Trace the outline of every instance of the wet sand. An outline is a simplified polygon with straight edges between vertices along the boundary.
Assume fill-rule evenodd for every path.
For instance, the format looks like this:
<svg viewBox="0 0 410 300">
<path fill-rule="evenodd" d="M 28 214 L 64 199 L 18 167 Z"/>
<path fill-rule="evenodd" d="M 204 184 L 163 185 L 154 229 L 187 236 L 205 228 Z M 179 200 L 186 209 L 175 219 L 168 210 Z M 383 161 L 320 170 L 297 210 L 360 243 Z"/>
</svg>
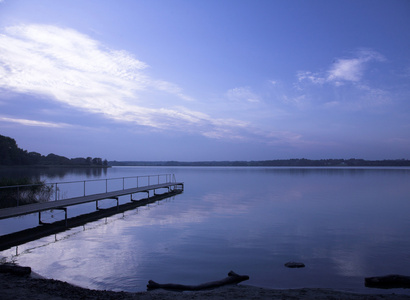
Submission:
<svg viewBox="0 0 410 300">
<path fill-rule="evenodd" d="M 329 289 L 314 289 L 310 288 L 281 290 L 279 289 L 268 289 L 244 285 L 243 284 L 237 285 L 226 286 L 210 290 L 191 292 L 178 292 L 162 290 L 162 289 L 144 292 L 135 293 L 91 290 L 79 287 L 63 282 L 56 280 L 39 278 L 34 274 L 21 276 L 10 274 L 0 273 L 0 297 L 2 300 L 21 299 L 35 299 L 39 300 L 60 299 L 137 299 L 146 300 L 151 299 L 155 300 L 188 299 L 213 299 L 217 300 L 228 299 L 370 299 L 376 300 L 381 299 L 410 299 L 410 295 L 390 294 L 357 294 L 337 291 Z"/>
</svg>

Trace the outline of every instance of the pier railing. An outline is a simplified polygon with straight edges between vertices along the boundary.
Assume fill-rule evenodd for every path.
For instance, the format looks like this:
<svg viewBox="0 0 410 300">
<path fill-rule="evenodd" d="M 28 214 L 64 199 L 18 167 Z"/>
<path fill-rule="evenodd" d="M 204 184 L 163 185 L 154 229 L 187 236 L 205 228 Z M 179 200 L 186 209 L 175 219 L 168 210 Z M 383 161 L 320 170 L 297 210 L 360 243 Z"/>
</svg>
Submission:
<svg viewBox="0 0 410 300">
<path fill-rule="evenodd" d="M 59 182 L 48 182 L 35 184 L 8 186 L 0 187 L 0 209 L 5 207 L 5 201 L 10 202 L 11 198 L 15 204 L 8 203 L 8 206 L 18 206 L 22 204 L 27 204 L 27 199 L 31 202 L 41 202 L 62 200 L 67 198 L 84 196 L 120 190 L 124 190 L 128 188 L 143 187 L 157 184 L 168 183 L 172 183 L 176 182 L 175 174 L 158 174 L 154 175 L 147 175 L 111 178 L 96 179 L 75 181 Z"/>
</svg>

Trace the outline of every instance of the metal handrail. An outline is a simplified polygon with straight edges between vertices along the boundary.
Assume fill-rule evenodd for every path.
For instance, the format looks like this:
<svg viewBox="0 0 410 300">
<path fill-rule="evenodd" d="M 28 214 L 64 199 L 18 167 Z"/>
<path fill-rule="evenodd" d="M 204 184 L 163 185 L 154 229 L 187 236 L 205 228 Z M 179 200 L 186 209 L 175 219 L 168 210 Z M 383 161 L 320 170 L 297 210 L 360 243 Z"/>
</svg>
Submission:
<svg viewBox="0 0 410 300">
<path fill-rule="evenodd" d="M 122 180 L 122 189 L 125 190 L 125 180 L 135 178 L 137 179 L 136 183 L 136 187 L 139 187 L 139 178 L 148 178 L 148 186 L 152 185 L 151 184 L 151 178 L 157 178 L 157 184 L 160 184 L 160 178 L 165 177 L 165 183 L 169 183 L 176 182 L 175 174 L 157 174 L 155 175 L 150 175 L 130 176 L 126 177 L 108 178 L 99 179 L 81 180 L 77 181 L 57 182 L 46 182 L 43 184 L 50 186 L 55 186 L 55 201 L 59 200 L 58 199 L 58 185 L 77 183 L 83 183 L 83 195 L 86 196 L 86 183 L 89 182 L 106 181 L 105 188 L 105 192 L 108 193 L 108 181 L 118 180 Z M 0 189 L 13 188 L 17 188 L 17 192 L 19 193 L 19 188 L 23 187 L 38 186 L 44 185 L 40 183 L 35 184 L 7 186 L 0 187 Z M 17 204 L 18 207 L 18 201 Z"/>
</svg>

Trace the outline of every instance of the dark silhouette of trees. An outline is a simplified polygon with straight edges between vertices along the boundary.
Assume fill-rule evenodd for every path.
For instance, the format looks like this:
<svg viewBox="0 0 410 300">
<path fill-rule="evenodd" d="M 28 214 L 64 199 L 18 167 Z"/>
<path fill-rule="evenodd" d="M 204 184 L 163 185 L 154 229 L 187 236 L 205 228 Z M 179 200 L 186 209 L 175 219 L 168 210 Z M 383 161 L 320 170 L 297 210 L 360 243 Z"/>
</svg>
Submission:
<svg viewBox="0 0 410 300">
<path fill-rule="evenodd" d="M 100 167 L 117 166 L 261 166 L 284 167 L 366 167 L 376 166 L 378 167 L 399 166 L 410 166 L 410 160 L 404 159 L 376 160 L 368 160 L 351 158 L 349 159 L 329 159 L 313 160 L 304 158 L 298 159 L 286 159 L 255 161 L 203 161 L 189 162 L 167 161 L 113 161 L 109 162 L 105 159 L 88 157 L 86 158 L 73 158 L 71 159 L 51 153 L 46 156 L 44 156 L 36 152 L 28 152 L 18 147 L 15 140 L 9 137 L 0 135 L 0 165 L 12 166 L 17 165 L 46 165 L 69 166 L 96 166 Z"/>
<path fill-rule="evenodd" d="M 330 159 L 312 160 L 304 158 L 300 159 L 266 160 L 262 161 L 199 161 L 189 162 L 167 161 L 112 161 L 108 163 L 111 166 L 200 166 L 204 167 L 209 166 L 228 166 L 232 167 L 236 166 L 241 167 L 241 166 L 250 167 L 380 167 L 403 166 L 410 166 L 410 160 L 403 159 L 391 160 L 376 160 L 350 159 Z"/>
<path fill-rule="evenodd" d="M 0 164 L 3 165 L 24 164 L 24 163 L 26 159 L 26 154 L 23 150 L 18 148 L 16 143 L 14 139 L 10 138 L 11 137 L 0 136 Z"/>
<path fill-rule="evenodd" d="M 0 165 L 10 166 L 21 165 L 45 165 L 68 166 L 99 166 L 103 167 L 108 165 L 108 163 L 104 165 L 102 158 L 94 158 L 90 157 L 84 158 L 75 158 L 69 159 L 69 158 L 51 153 L 46 156 L 41 155 L 40 153 L 34 152 L 28 152 L 25 150 L 19 148 L 15 140 L 9 137 L 4 136 L 0 134 Z"/>
<path fill-rule="evenodd" d="M 70 159 L 66 158 L 67 157 L 57 155 L 52 153 L 50 153 L 41 161 L 45 164 L 54 165 L 69 165 L 70 163 Z"/>
<path fill-rule="evenodd" d="M 97 165 L 103 165 L 102 160 L 101 158 L 93 158 L 92 160 L 92 164 Z"/>
</svg>

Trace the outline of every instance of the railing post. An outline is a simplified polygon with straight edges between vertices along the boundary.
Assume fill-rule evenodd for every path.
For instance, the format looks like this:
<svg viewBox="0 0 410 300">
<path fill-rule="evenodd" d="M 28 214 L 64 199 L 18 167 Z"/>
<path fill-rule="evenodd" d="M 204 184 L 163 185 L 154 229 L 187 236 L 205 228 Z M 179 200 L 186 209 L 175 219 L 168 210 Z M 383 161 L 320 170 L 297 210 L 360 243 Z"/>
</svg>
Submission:
<svg viewBox="0 0 410 300">
<path fill-rule="evenodd" d="M 125 190 L 125 180 L 126 178 L 131 180 L 129 186 L 133 187 L 132 180 L 136 177 L 136 187 L 139 188 L 139 177 L 147 177 L 148 186 L 151 186 L 151 177 L 153 177 L 153 186 L 155 186 L 157 181 L 157 185 L 161 185 L 162 180 L 161 178 L 165 176 L 163 184 L 169 184 L 176 183 L 176 179 L 175 174 L 171 173 L 162 173 L 164 174 L 159 174 L 136 176 L 122 177 L 122 183 L 123 187 L 122 190 Z M 60 193 L 58 184 L 72 184 L 72 183 L 77 184 L 83 183 L 83 196 L 86 197 L 86 185 L 87 181 L 97 181 L 99 182 L 105 180 L 106 184 L 106 193 L 108 193 L 108 180 L 120 180 L 121 177 L 117 178 L 109 178 L 94 180 L 83 180 L 67 182 L 51 182 L 46 184 L 51 190 L 51 198 L 53 193 L 52 189 L 55 185 L 55 193 L 54 191 L 55 201 L 63 199 L 64 197 L 63 193 Z M 16 186 L 6 187 L 12 189 L 16 188 L 17 190 L 16 205 L 19 206 L 21 201 L 25 199 L 21 197 L 23 197 L 25 192 L 24 187 L 31 185 Z M 94 190 L 91 186 L 90 195 L 94 194 L 93 190 Z M 145 188 L 145 178 L 141 185 Z M 20 191 L 20 186 L 23 190 L 23 192 Z M 154 178 L 157 177 L 157 180 Z"/>
</svg>

